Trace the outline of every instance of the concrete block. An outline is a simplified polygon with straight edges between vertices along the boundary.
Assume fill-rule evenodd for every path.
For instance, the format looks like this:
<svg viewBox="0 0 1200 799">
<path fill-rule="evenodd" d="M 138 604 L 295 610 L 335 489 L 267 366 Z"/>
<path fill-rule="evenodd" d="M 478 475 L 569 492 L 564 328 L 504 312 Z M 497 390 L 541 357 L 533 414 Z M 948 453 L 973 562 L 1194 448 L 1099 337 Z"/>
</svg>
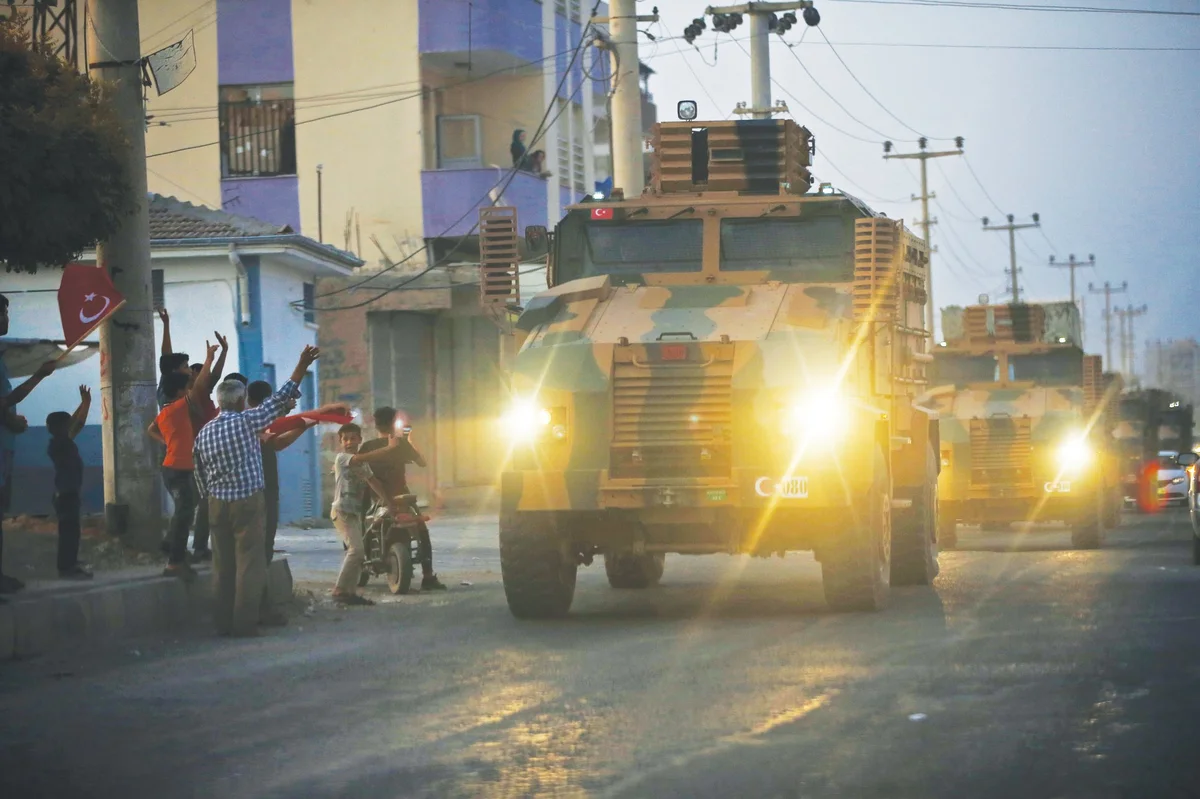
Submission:
<svg viewBox="0 0 1200 799">
<path fill-rule="evenodd" d="M 43 653 L 50 649 L 54 640 L 54 612 L 52 603 L 47 601 L 29 600 L 9 603 L 13 615 L 14 625 L 14 640 L 13 657 L 27 657 Z"/>
<path fill-rule="evenodd" d="M 162 587 L 166 580 L 156 579 L 120 586 L 123 609 L 124 630 L 126 634 L 138 634 L 157 629 L 163 625 L 161 621 L 166 615 L 164 607 L 167 591 Z"/>
<path fill-rule="evenodd" d="M 91 608 L 85 594 L 80 593 L 63 596 L 53 597 L 49 601 L 53 622 L 53 638 L 58 639 L 75 639 L 88 637 L 91 625 Z"/>
<path fill-rule="evenodd" d="M 192 586 L 199 582 L 201 578 L 189 586 L 178 579 L 169 579 L 158 581 L 155 587 L 158 600 L 161 604 L 162 614 L 159 621 L 165 625 L 170 626 L 186 624 L 192 617 L 192 607 L 191 598 Z"/>
<path fill-rule="evenodd" d="M 0 605 L 0 661 L 11 659 L 14 655 L 15 637 L 15 626 L 14 615 L 10 604 Z"/>
<path fill-rule="evenodd" d="M 268 591 L 268 602 L 273 607 L 278 607 L 291 603 L 293 596 L 293 580 L 288 562 L 286 558 L 272 560 L 268 567 L 267 581 Z"/>
<path fill-rule="evenodd" d="M 121 590 L 103 589 L 89 593 L 89 597 L 92 607 L 93 628 L 92 632 L 94 637 L 116 637 L 123 634 L 125 627 L 123 599 Z"/>
</svg>

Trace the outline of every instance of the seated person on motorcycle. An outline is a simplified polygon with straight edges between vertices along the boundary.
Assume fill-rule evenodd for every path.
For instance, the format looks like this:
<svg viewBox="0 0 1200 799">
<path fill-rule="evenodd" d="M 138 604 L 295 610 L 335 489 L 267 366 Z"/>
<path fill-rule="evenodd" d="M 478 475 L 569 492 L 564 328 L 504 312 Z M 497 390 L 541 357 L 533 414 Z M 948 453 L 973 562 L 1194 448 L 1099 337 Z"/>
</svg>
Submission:
<svg viewBox="0 0 1200 799">
<path fill-rule="evenodd" d="M 386 454 L 379 459 L 372 461 L 372 470 L 390 497 L 411 493 L 407 485 L 405 467 L 410 463 L 422 467 L 426 466 L 425 460 L 412 444 L 409 430 L 403 417 L 399 417 L 395 408 L 380 407 L 374 413 L 376 429 L 380 437 L 364 443 L 359 451 L 365 453 L 386 450 Z M 447 587 L 440 582 L 433 570 L 431 541 L 427 525 L 421 520 L 418 530 L 423 570 L 422 590 L 443 590 Z"/>
<path fill-rule="evenodd" d="M 333 592 L 333 599 L 341 605 L 373 605 L 373 602 L 359 595 L 356 588 L 365 560 L 365 549 L 363 539 L 363 511 L 369 487 L 383 501 L 394 515 L 398 510 L 392 497 L 373 474 L 371 465 L 387 455 L 386 449 L 378 450 L 371 454 L 360 453 L 362 437 L 360 427 L 355 424 L 344 424 L 338 432 L 341 451 L 335 456 L 334 467 L 335 486 L 331 514 L 336 529 L 346 548 L 346 555 Z"/>
</svg>

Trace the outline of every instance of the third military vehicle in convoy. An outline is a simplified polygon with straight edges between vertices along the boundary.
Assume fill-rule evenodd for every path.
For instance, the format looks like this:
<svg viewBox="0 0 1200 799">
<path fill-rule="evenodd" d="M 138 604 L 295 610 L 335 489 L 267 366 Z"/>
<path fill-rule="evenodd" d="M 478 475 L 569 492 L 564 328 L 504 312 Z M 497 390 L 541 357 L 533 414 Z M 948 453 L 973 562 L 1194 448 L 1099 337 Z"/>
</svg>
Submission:
<svg viewBox="0 0 1200 799">
<path fill-rule="evenodd" d="M 925 387 L 930 344 L 924 317 L 928 276 L 926 246 L 899 223 L 824 185 L 812 190 L 810 132 L 790 120 L 662 123 L 654 127 L 652 183 L 643 195 L 571 205 L 553 232 L 527 230 L 527 240 L 549 241 L 549 290 L 529 300 L 515 325 L 522 343 L 511 364 L 512 407 L 503 419 L 514 448 L 501 482 L 500 556 L 508 607 L 519 617 L 551 617 L 569 611 L 579 566 L 602 556 L 611 586 L 643 589 L 661 578 L 666 554 L 748 553 L 759 557 L 811 549 L 822 566 L 825 598 L 836 609 L 875 609 L 885 605 L 891 584 L 927 584 L 937 573 L 936 527 L 938 448 L 936 419 L 913 401 Z M 512 272 L 502 258 L 492 274 L 485 256 L 485 289 Z"/>
<path fill-rule="evenodd" d="M 944 309 L 943 318 L 944 339 L 936 350 L 929 391 L 921 402 L 940 415 L 940 538 L 946 546 L 955 542 L 956 522 L 1005 527 L 1017 522 L 1063 521 L 1070 525 L 1073 546 L 1080 548 L 1100 547 L 1104 529 L 1118 524 L 1121 504 L 1118 463 L 1112 437 L 1119 380 L 1102 372 L 1100 357 L 1083 354 L 1078 308 L 1070 302 L 1034 304 L 982 305 Z"/>
</svg>

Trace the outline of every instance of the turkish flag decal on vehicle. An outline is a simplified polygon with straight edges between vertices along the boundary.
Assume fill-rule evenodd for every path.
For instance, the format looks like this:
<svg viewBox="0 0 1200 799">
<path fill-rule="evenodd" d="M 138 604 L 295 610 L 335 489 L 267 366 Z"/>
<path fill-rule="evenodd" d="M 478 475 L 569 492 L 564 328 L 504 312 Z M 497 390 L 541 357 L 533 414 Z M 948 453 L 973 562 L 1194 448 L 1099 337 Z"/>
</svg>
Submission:
<svg viewBox="0 0 1200 799">
<path fill-rule="evenodd" d="M 591 210 L 591 220 L 612 220 L 614 216 L 614 212 L 611 207 L 601 208 L 598 207 Z"/>
<path fill-rule="evenodd" d="M 70 350 L 75 346 L 125 303 L 124 297 L 118 293 L 106 269 L 75 263 L 65 266 L 58 293 L 58 298 L 65 342 Z"/>
</svg>

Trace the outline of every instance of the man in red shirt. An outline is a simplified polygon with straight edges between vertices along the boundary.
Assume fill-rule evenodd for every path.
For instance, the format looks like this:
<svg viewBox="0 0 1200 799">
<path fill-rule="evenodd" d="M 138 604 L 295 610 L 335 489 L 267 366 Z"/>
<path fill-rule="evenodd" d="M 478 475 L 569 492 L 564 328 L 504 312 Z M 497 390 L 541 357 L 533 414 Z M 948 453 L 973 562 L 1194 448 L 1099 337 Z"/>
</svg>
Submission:
<svg viewBox="0 0 1200 799">
<path fill-rule="evenodd" d="M 169 401 L 148 428 L 148 435 L 165 446 L 166 454 L 162 463 L 164 480 L 175 505 L 169 529 L 170 550 L 164 575 L 191 578 L 195 575 L 187 560 L 187 543 L 189 530 L 198 499 L 193 477 L 193 447 L 196 433 L 207 419 L 207 407 L 212 405 L 210 395 L 213 360 L 219 346 L 207 344 L 206 361 L 194 381 L 176 371 L 163 376 L 164 396 Z"/>
</svg>

